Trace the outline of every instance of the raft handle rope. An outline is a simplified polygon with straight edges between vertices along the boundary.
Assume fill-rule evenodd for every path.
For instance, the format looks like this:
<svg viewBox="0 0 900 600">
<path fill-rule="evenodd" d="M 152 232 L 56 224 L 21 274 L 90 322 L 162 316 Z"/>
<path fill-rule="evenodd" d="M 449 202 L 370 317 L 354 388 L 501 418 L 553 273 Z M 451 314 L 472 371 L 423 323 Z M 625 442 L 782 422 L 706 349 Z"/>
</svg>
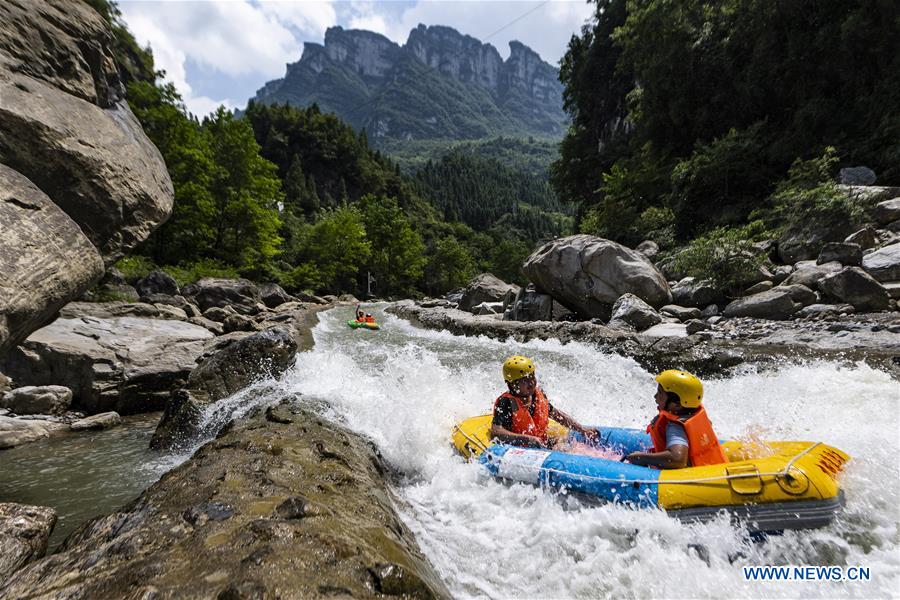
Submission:
<svg viewBox="0 0 900 600">
<path fill-rule="evenodd" d="M 489 448 L 483 444 L 476 438 L 474 439 L 471 437 L 457 425 L 454 426 L 455 431 L 461 434 L 467 441 L 471 442 L 479 449 L 483 452 Z"/>
<path fill-rule="evenodd" d="M 581 479 L 588 479 L 603 482 L 625 484 L 644 484 L 657 485 L 661 483 L 668 484 L 689 484 L 757 477 L 783 477 L 793 479 L 789 472 L 795 462 L 823 443 L 816 442 L 794 457 L 782 471 L 767 473 L 749 473 L 680 480 L 659 480 L 612 478 L 573 473 L 556 469 L 540 467 L 529 467 L 521 464 L 519 468 L 562 474 Z M 464 432 L 465 438 L 470 439 Z"/>
</svg>

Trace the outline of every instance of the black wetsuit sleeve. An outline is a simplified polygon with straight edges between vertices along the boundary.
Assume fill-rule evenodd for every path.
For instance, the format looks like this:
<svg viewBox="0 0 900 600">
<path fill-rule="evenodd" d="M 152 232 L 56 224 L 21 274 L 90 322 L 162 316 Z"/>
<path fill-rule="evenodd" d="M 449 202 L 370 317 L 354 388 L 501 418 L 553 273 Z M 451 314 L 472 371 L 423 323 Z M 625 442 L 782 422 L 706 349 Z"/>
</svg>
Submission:
<svg viewBox="0 0 900 600">
<path fill-rule="evenodd" d="M 496 404 L 493 414 L 493 424 L 509 431 L 512 429 L 513 418 L 513 414 L 516 408 L 513 402 L 510 398 L 504 397 Z"/>
</svg>

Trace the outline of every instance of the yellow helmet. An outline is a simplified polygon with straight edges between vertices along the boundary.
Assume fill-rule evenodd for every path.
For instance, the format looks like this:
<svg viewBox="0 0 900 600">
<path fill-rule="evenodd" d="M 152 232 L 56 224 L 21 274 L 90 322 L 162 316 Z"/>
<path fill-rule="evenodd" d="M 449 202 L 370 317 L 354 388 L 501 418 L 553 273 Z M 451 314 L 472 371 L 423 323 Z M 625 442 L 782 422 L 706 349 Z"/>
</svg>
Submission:
<svg viewBox="0 0 900 600">
<path fill-rule="evenodd" d="M 687 408 L 696 408 L 700 406 L 703 394 L 703 387 L 701 381 L 695 376 L 687 372 L 679 370 L 666 370 L 657 375 L 655 379 L 666 392 L 671 392 L 677 394 L 680 400 L 681 406 Z"/>
<path fill-rule="evenodd" d="M 516 355 L 509 358 L 503 363 L 503 374 L 505 382 L 512 382 L 532 374 L 535 372 L 535 366 L 532 360 L 528 357 Z"/>
</svg>

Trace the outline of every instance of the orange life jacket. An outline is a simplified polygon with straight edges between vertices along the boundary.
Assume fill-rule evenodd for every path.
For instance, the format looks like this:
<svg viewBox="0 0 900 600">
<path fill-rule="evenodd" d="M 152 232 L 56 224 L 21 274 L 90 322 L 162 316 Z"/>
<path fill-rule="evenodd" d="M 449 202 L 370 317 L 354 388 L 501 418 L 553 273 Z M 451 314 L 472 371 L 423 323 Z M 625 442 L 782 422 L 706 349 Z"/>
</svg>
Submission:
<svg viewBox="0 0 900 600">
<path fill-rule="evenodd" d="M 361 315 L 356 318 L 356 322 L 361 323 L 362 323 L 366 322 L 365 317 Z"/>
<path fill-rule="evenodd" d="M 502 398 L 512 399 L 517 407 L 512 416 L 512 427 L 511 432 L 516 434 L 536 436 L 546 443 L 547 439 L 547 429 L 549 421 L 549 403 L 541 390 L 537 387 L 535 394 L 533 416 L 527 409 L 520 398 L 508 392 L 503 393 L 495 402 L 494 407 L 495 411 Z"/>
<path fill-rule="evenodd" d="M 373 316 L 370 315 L 365 317 L 365 322 L 368 323 L 375 323 L 375 320 Z"/>
<path fill-rule="evenodd" d="M 666 450 L 666 430 L 669 422 L 677 422 L 682 424 L 686 432 L 689 444 L 689 454 L 690 466 L 702 466 L 719 464 L 727 462 L 726 458 L 704 408 L 700 406 L 694 414 L 688 417 L 680 417 L 668 411 L 660 411 L 647 428 L 653 442 L 654 452 L 661 452 Z"/>
</svg>

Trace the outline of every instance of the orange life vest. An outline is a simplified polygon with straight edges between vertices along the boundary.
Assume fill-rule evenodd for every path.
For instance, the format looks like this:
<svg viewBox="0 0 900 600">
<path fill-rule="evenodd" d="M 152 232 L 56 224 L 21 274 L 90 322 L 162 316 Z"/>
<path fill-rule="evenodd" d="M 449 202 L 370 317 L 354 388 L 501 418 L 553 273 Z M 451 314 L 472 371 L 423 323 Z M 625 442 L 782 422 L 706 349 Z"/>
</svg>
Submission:
<svg viewBox="0 0 900 600">
<path fill-rule="evenodd" d="M 666 450 L 666 430 L 669 422 L 677 422 L 682 424 L 686 432 L 689 444 L 689 454 L 690 466 L 702 466 L 719 464 L 727 462 L 726 458 L 704 408 L 701 406 L 691 417 L 680 417 L 667 411 L 660 411 L 647 428 L 653 442 L 654 452 L 661 452 Z"/>
<path fill-rule="evenodd" d="M 533 416 L 527 409 L 520 398 L 508 392 L 503 393 L 495 402 L 494 411 L 503 398 L 508 398 L 514 401 L 517 407 L 512 416 L 512 426 L 511 433 L 535 436 L 546 442 L 547 438 L 547 429 L 549 421 L 549 403 L 541 390 L 537 388 L 535 392 Z"/>
<path fill-rule="evenodd" d="M 365 322 L 368 323 L 375 323 L 375 320 L 373 316 L 370 315 L 365 317 Z"/>
</svg>

